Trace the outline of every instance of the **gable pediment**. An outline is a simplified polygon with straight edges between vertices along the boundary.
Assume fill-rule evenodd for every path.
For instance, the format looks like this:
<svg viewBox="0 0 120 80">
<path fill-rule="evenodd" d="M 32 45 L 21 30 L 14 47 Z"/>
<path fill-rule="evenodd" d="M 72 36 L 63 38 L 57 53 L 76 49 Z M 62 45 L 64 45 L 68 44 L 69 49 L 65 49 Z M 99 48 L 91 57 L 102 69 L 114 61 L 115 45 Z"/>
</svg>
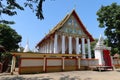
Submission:
<svg viewBox="0 0 120 80">
<path fill-rule="evenodd" d="M 65 33 L 65 34 L 78 35 L 80 36 L 85 35 L 85 34 L 82 29 L 80 24 L 78 22 L 76 18 L 72 15 L 70 17 L 58 31 L 59 32 Z"/>
</svg>

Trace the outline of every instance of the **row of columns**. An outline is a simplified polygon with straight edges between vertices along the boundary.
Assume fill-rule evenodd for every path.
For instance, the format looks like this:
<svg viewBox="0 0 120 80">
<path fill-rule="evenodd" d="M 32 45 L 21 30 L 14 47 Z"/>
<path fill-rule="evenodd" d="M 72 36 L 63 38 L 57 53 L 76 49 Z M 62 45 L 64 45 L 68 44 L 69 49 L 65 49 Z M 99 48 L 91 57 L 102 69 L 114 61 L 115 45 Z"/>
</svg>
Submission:
<svg viewBox="0 0 120 80">
<path fill-rule="evenodd" d="M 39 51 L 41 53 L 54 53 L 53 48 L 54 48 L 54 44 L 53 46 L 54 42 L 52 40 L 49 42 L 47 42 L 40 46 Z"/>
<path fill-rule="evenodd" d="M 47 45 L 43 47 L 42 50 L 39 51 L 44 53 L 45 49 L 46 51 L 46 53 L 58 53 L 58 45 L 59 47 L 58 42 L 58 36 L 56 33 L 54 37 L 54 42 L 52 41 L 49 42 L 51 43 L 45 44 Z M 81 39 L 82 43 L 81 41 L 82 45 L 81 43 L 82 47 L 82 58 L 86 58 L 85 44 L 85 39 L 84 37 Z M 73 47 L 72 42 L 72 38 L 70 35 L 68 38 L 68 42 L 69 46 L 68 47 L 69 49 L 68 50 L 69 54 L 72 54 Z M 79 54 L 80 50 L 79 44 L 80 46 L 79 41 L 79 37 L 77 37 L 75 38 L 76 44 L 75 43 L 76 47 L 76 54 Z M 62 46 L 61 45 L 62 49 L 61 47 L 62 50 L 62 54 L 66 53 L 65 52 L 65 37 L 66 36 L 62 35 L 62 44 L 61 42 Z M 90 39 L 87 39 L 87 43 L 88 53 L 88 58 L 91 58 L 91 52 L 90 43 Z M 53 52 L 52 50 L 53 48 Z M 48 47 L 49 47 L 49 48 L 48 49 Z"/>
</svg>

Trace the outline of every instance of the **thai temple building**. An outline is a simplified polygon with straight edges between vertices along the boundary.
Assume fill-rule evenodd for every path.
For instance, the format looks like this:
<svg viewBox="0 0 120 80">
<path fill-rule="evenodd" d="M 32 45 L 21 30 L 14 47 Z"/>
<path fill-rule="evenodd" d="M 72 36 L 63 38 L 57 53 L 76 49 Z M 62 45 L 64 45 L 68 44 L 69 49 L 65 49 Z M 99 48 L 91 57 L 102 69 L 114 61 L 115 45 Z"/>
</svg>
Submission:
<svg viewBox="0 0 120 80">
<path fill-rule="evenodd" d="M 64 54 L 82 54 L 82 58 L 86 58 L 86 54 L 88 54 L 88 57 L 91 58 L 91 53 L 90 42 L 94 41 L 93 37 L 91 35 L 87 30 L 85 26 L 83 24 L 76 12 L 75 10 L 72 10 L 72 12 L 66 15 L 64 19 L 57 24 L 45 37 L 38 43 L 36 47 L 39 49 L 39 53 L 46 53 L 59 54 L 57 53 Z M 87 44 L 88 51 L 85 50 L 85 45 Z"/>
<path fill-rule="evenodd" d="M 110 48 L 105 46 L 103 43 L 104 43 L 104 40 L 102 36 L 101 35 L 96 45 L 94 50 L 95 58 L 91 58 L 91 47 L 90 43 L 94 41 L 94 39 L 90 33 L 89 33 L 84 25 L 80 19 L 78 15 L 75 10 L 73 10 L 68 14 L 66 15 L 64 19 L 59 22 L 42 40 L 40 40 L 36 46 L 39 52 L 37 53 L 29 53 L 29 51 L 29 46 L 28 41 L 24 51 L 24 52 L 28 52 L 28 53 L 12 53 L 13 57 L 11 67 L 11 73 L 14 74 L 14 72 L 16 65 L 16 59 L 17 61 L 19 66 L 18 67 L 18 72 L 19 74 L 30 73 L 36 73 L 49 72 L 64 71 L 83 70 L 94 68 L 97 68 L 101 70 L 103 68 L 105 69 L 110 68 L 112 67 L 112 63 L 110 53 Z M 16 56 L 20 58 L 17 59 Z M 86 56 L 87 55 L 89 56 Z"/>
</svg>

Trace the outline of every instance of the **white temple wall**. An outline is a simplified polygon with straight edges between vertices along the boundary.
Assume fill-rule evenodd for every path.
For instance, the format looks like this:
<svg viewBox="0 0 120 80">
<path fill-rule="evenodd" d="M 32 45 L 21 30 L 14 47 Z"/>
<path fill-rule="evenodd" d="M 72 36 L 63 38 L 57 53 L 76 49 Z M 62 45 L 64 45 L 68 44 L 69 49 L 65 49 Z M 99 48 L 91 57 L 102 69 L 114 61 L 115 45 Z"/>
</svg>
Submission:
<svg viewBox="0 0 120 80">
<path fill-rule="evenodd" d="M 43 66 L 43 59 L 22 59 L 21 62 L 21 67 L 34 66 Z M 32 64 L 31 65 L 31 63 L 32 63 Z"/>
<path fill-rule="evenodd" d="M 98 63 L 100 64 L 97 65 L 104 65 L 103 54 L 103 50 L 95 50 L 95 59 L 98 59 Z"/>
<path fill-rule="evenodd" d="M 80 65 L 83 66 L 98 66 L 98 59 L 81 59 L 81 61 Z"/>
<path fill-rule="evenodd" d="M 47 59 L 47 66 L 61 66 L 62 64 L 62 60 L 60 59 Z"/>
</svg>

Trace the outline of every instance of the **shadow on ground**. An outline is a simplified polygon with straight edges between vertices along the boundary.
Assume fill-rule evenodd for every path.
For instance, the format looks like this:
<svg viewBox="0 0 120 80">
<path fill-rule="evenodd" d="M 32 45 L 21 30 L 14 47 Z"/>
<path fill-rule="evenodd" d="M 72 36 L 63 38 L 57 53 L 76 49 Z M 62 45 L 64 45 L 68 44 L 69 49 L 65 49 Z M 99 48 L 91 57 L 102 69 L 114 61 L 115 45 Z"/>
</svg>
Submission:
<svg viewBox="0 0 120 80">
<path fill-rule="evenodd" d="M 57 80 L 53 78 L 52 78 L 48 76 L 49 77 L 43 77 L 45 76 L 41 77 L 36 77 L 26 78 L 22 76 L 17 76 L 13 77 L 1 77 L 0 80 Z M 62 76 L 62 78 L 61 76 L 59 80 L 92 80 L 92 78 L 89 78 L 81 79 L 80 76 L 76 76 L 72 77 L 68 76 Z"/>
<path fill-rule="evenodd" d="M 43 78 L 37 77 L 27 78 L 16 76 L 14 77 L 2 77 L 0 80 L 55 80 L 52 78 Z"/>
<path fill-rule="evenodd" d="M 89 78 L 81 79 L 80 76 L 76 76 L 72 77 L 68 76 L 63 76 L 65 77 L 62 77 L 58 80 L 92 80 L 92 78 Z"/>
</svg>

